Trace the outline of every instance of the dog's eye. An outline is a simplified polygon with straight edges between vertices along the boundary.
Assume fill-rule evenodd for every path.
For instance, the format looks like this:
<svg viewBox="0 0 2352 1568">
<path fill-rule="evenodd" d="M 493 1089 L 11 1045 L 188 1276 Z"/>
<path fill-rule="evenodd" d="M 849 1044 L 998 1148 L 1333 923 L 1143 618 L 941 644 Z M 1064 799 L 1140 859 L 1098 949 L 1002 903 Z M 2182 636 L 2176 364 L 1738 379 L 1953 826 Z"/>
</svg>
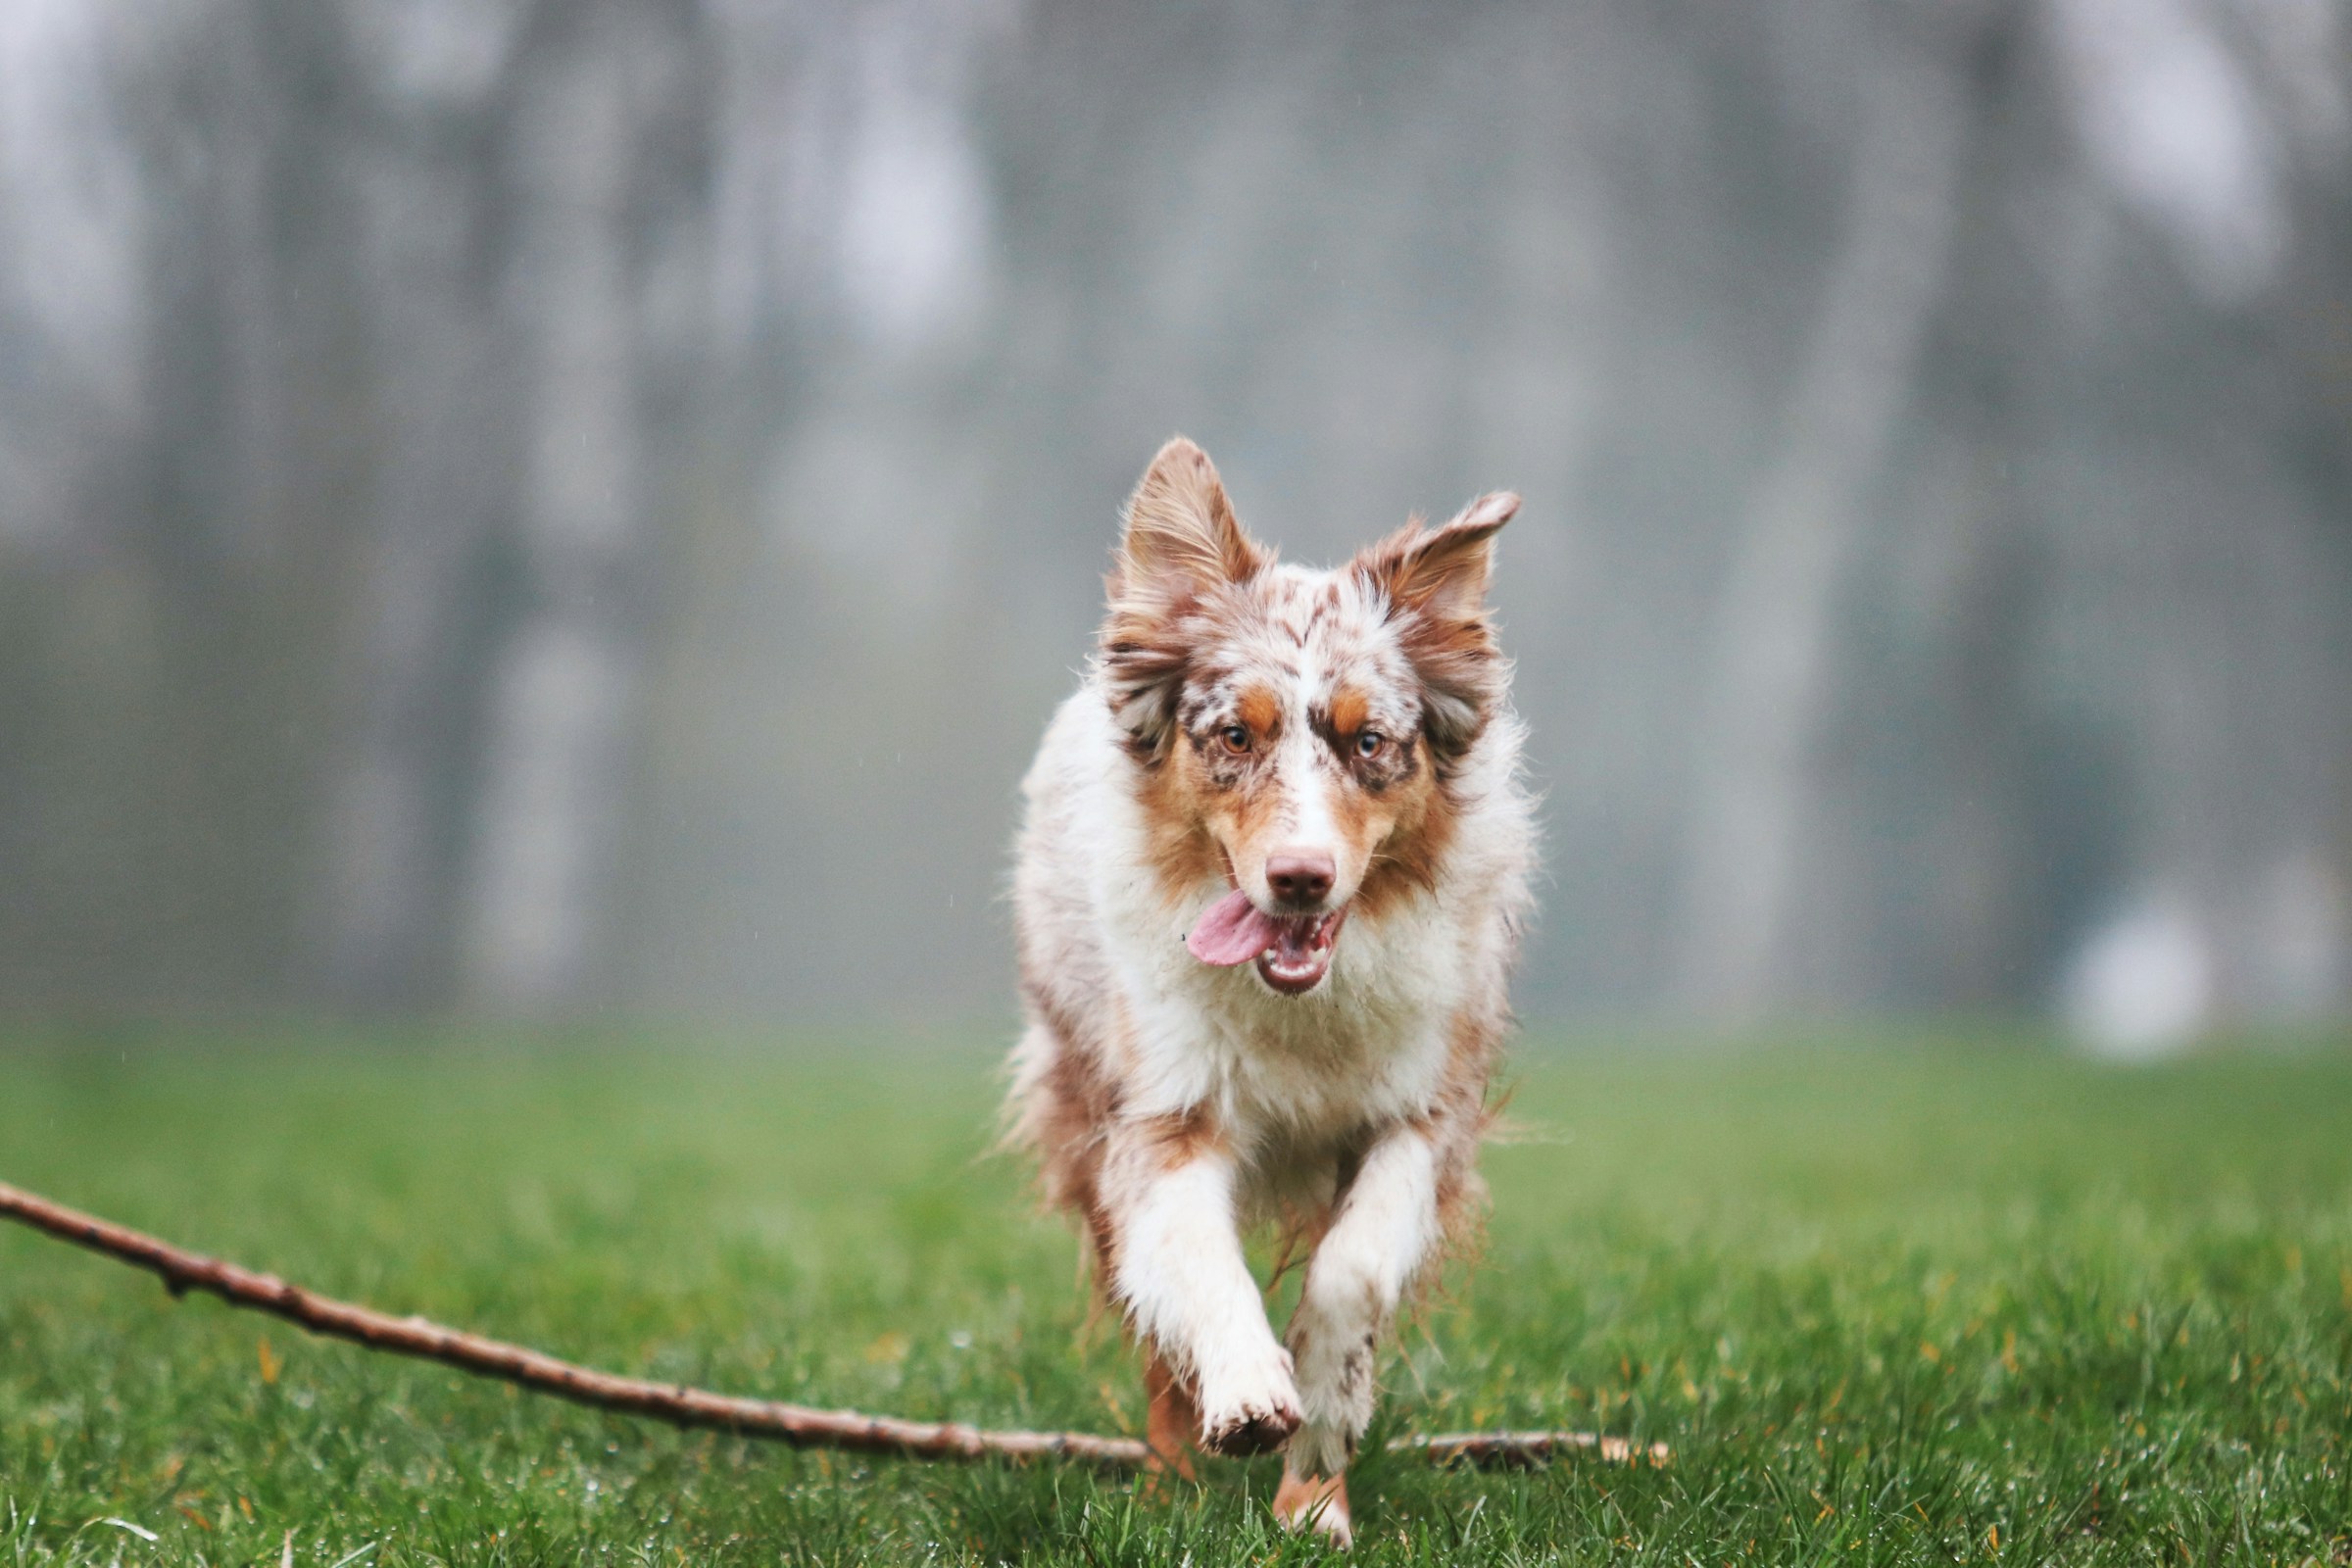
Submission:
<svg viewBox="0 0 2352 1568">
<path fill-rule="evenodd" d="M 1219 731 L 1219 738 L 1228 751 L 1237 755 L 1247 754 L 1250 749 L 1250 732 L 1243 725 L 1229 725 Z"/>
<path fill-rule="evenodd" d="M 1364 731 L 1357 737 L 1356 748 L 1359 757 L 1369 760 L 1379 756 L 1386 744 L 1386 738 L 1376 732 Z"/>
</svg>

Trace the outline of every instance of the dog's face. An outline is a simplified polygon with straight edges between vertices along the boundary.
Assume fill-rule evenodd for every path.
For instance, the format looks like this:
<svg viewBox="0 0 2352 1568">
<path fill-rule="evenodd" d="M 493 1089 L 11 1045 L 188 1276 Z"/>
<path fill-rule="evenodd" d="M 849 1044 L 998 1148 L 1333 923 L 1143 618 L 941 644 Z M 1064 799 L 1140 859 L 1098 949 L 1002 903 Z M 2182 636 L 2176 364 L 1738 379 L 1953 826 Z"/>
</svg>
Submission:
<svg viewBox="0 0 2352 1568">
<path fill-rule="evenodd" d="M 1280 564 L 1240 527 L 1213 466 L 1199 447 L 1179 438 L 1160 451 L 1131 500 L 1100 657 L 1114 713 L 1133 756 L 1156 871 L 1171 900 L 1195 898 L 1205 881 L 1224 880 L 1234 892 L 1203 914 L 1189 943 L 1204 963 L 1255 962 L 1270 987 L 1300 995 L 1322 982 L 1346 918 L 1433 884 L 1452 816 L 1448 780 L 1501 701 L 1508 678 L 1484 609 L 1493 536 L 1517 510 L 1516 496 L 1491 494 L 1437 530 L 1412 523 L 1332 572 Z"/>
</svg>

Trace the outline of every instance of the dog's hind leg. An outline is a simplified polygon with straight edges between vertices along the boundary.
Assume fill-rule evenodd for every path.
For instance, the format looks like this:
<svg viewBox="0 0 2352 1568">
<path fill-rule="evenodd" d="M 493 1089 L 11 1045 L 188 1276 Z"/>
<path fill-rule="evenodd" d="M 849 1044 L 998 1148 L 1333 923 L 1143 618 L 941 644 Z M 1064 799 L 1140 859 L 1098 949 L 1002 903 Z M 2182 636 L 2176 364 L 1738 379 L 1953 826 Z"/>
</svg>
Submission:
<svg viewBox="0 0 2352 1568">
<path fill-rule="evenodd" d="M 1169 1474 L 1188 1482 L 1198 1480 L 1193 1458 L 1200 1418 L 1191 1392 L 1156 1350 L 1147 1348 L 1144 1380 L 1150 1402 L 1147 1423 L 1147 1442 L 1152 1453 L 1147 1465 L 1145 1488 L 1148 1495 L 1162 1494 Z"/>
<path fill-rule="evenodd" d="M 1287 1463 L 1272 1505 L 1277 1519 L 1291 1530 L 1315 1529 L 1343 1547 L 1352 1544 L 1352 1532 L 1345 1475 L 1311 1478 L 1300 1475 Z"/>
</svg>

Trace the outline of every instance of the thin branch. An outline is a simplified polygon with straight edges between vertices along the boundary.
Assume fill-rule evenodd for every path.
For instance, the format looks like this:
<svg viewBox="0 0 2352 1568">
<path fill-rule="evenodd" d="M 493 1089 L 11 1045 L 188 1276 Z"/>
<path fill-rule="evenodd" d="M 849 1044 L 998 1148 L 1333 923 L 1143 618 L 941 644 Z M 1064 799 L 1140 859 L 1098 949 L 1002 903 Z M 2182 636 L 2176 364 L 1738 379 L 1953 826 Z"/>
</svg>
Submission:
<svg viewBox="0 0 2352 1568">
<path fill-rule="evenodd" d="M 1465 1432 L 1393 1439 L 1388 1446 L 1390 1451 L 1421 1453 L 1438 1462 L 1533 1466 L 1566 1454 L 1587 1452 L 1610 1463 L 1667 1465 L 1672 1452 L 1666 1444 L 1640 1445 L 1627 1438 L 1576 1431 L 1536 1430 Z"/>
<path fill-rule="evenodd" d="M 710 1428 L 809 1447 L 830 1447 L 929 1459 L 1061 1457 L 1122 1470 L 1143 1468 L 1151 1452 L 1142 1441 L 1082 1433 L 983 1429 L 959 1423 L 931 1423 L 731 1396 L 598 1371 L 531 1349 L 442 1326 L 417 1316 L 398 1317 L 317 1294 L 274 1277 L 176 1248 L 160 1240 L 0 1182 L 0 1216 L 158 1275 L 175 1298 L 191 1290 L 212 1294 L 229 1304 L 271 1314 L 314 1334 L 350 1341 L 366 1348 L 435 1362 L 600 1408 L 646 1416 L 684 1428 Z M 1621 1439 L 1570 1432 L 1472 1433 L 1395 1440 L 1391 1450 L 1423 1453 L 1442 1461 L 1536 1463 L 1566 1452 L 1589 1451 L 1613 1462 L 1666 1462 L 1664 1446 L 1638 1448 Z"/>
</svg>

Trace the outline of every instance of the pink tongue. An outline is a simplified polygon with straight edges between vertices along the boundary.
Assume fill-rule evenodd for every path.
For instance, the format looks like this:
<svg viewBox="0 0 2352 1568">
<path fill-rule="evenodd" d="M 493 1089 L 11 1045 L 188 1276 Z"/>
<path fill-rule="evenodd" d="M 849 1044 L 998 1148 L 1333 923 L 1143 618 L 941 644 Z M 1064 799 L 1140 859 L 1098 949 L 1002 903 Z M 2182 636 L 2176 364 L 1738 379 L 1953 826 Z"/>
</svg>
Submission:
<svg viewBox="0 0 2352 1568">
<path fill-rule="evenodd" d="M 1256 909 L 1244 892 L 1234 891 L 1204 912 L 1187 938 L 1188 951 L 1204 964 L 1232 966 L 1252 960 L 1277 941 L 1278 929 L 1274 921 Z"/>
</svg>

